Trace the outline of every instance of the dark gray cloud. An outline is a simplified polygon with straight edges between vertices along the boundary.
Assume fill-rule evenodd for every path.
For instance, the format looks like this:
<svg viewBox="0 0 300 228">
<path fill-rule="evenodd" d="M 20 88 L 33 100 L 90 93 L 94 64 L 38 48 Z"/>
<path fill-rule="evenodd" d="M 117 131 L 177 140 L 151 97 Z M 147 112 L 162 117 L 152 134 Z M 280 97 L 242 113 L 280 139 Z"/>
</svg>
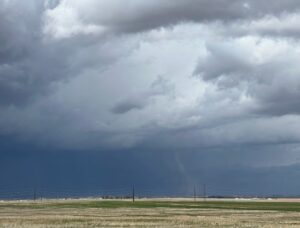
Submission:
<svg viewBox="0 0 300 228">
<path fill-rule="evenodd" d="M 235 75 L 240 75 L 244 76 L 245 73 L 252 68 L 251 63 L 249 60 L 246 52 L 240 49 L 236 49 L 235 45 L 231 43 L 227 43 L 219 44 L 208 43 L 206 46 L 208 52 L 208 56 L 203 60 L 202 59 L 195 71 L 195 74 L 199 74 L 203 79 L 208 81 L 210 80 L 217 79 L 223 76 L 229 76 L 227 80 L 231 80 Z M 241 80 L 237 80 L 238 82 Z"/>
<path fill-rule="evenodd" d="M 112 112 L 116 114 L 123 114 L 132 110 L 137 109 L 141 109 L 143 108 L 143 104 L 140 102 L 136 101 L 136 102 L 132 100 L 126 100 L 128 101 L 124 101 L 119 103 L 115 106 L 112 108 Z"/>
<path fill-rule="evenodd" d="M 25 4 L 14 1 L 5 1 L 1 3 L 0 22 L 1 33 L 0 38 L 0 104 L 4 105 L 17 104 L 21 104 L 31 99 L 38 94 L 43 94 L 51 82 L 64 77 L 65 71 L 65 59 L 67 56 L 61 57 L 58 53 L 58 47 L 54 45 L 46 45 L 43 43 L 42 30 L 43 25 L 42 20 L 44 9 L 43 2 L 35 1 L 29 1 Z"/>
<path fill-rule="evenodd" d="M 44 36 L 44 31 L 45 22 L 44 20 L 45 12 L 54 8 L 59 4 L 59 1 L 29 1 L 25 4 L 13 0 L 11 1 L 5 1 L 0 3 L 0 28 L 1 32 L 0 37 L 0 105 L 22 105 L 34 101 L 37 97 L 46 95 L 50 92 L 54 83 L 61 81 L 65 81 L 94 64 L 100 65 L 98 62 L 86 61 L 87 56 L 90 57 L 90 53 L 95 47 L 95 42 L 100 40 L 86 37 L 79 40 L 75 38 L 70 41 L 62 41 L 58 42 L 51 40 Z M 99 49 L 98 60 L 102 59 L 102 66 L 107 65 L 114 58 L 114 54 L 107 54 L 105 41 L 103 45 L 99 45 L 95 48 Z"/>
<path fill-rule="evenodd" d="M 159 183 L 166 188 L 170 180 L 175 187 L 186 194 L 198 180 L 209 183 L 212 193 L 244 194 L 272 192 L 271 187 L 279 188 L 277 193 L 293 193 L 298 186 L 294 180 L 298 179 L 300 140 L 300 116 L 299 18 L 300 2 L 295 0 L 277 1 L 199 0 L 157 0 L 149 1 L 135 0 L 127 2 L 120 0 L 76 0 L 26 1 L 9 0 L 0 2 L 0 159 L 0 175 L 13 170 L 11 177 L 5 179 L 28 179 L 31 173 L 24 175 L 16 170 L 31 170 L 32 165 L 41 161 L 46 165 L 36 168 L 45 172 L 39 178 L 46 176 L 55 187 L 63 183 L 73 175 L 74 183 L 80 182 L 85 187 L 88 183 L 84 180 L 98 181 L 96 173 L 105 173 L 100 179 L 109 186 L 114 186 L 111 180 L 115 178 L 123 185 L 134 182 L 146 187 L 145 178 L 153 174 L 153 179 L 149 186 Z M 60 181 L 55 181 L 51 170 L 58 166 L 63 174 Z M 288 192 L 280 187 L 285 182 L 289 187 Z M 32 160 L 24 160 L 24 156 L 30 156 L 32 152 Z M 289 176 L 290 181 L 284 180 L 284 175 Z M 81 173 L 83 166 L 85 173 Z"/>
<path fill-rule="evenodd" d="M 103 26 L 109 30 L 124 32 L 134 32 L 143 31 L 155 28 L 168 26 L 187 21 L 200 22 L 204 22 L 217 20 L 224 21 L 231 21 L 243 19 L 251 19 L 260 18 L 269 15 L 273 15 L 277 16 L 287 12 L 297 12 L 300 7 L 299 2 L 295 0 L 283 1 L 272 1 L 272 5 L 268 2 L 263 2 L 256 0 L 249 1 L 229 0 L 221 0 L 214 2 L 207 0 L 195 1 L 197 0 L 181 0 L 176 2 L 168 0 L 159 1 L 157 0 L 149 2 L 139 1 L 133 1 L 129 4 L 119 0 L 109 1 L 111 2 L 89 0 L 87 3 L 81 3 L 78 1 L 69 1 L 65 0 L 61 4 L 51 16 L 59 15 L 62 8 L 71 9 L 68 7 L 74 7 L 72 12 L 78 13 L 77 17 L 87 24 L 99 25 Z M 102 10 L 101 14 L 97 13 Z"/>
<path fill-rule="evenodd" d="M 130 194 L 133 182 L 136 188 L 136 192 L 138 196 L 192 195 L 195 184 L 199 193 L 203 195 L 203 184 L 206 184 L 208 195 L 228 195 L 232 196 L 243 195 L 256 195 L 270 196 L 274 194 L 287 195 L 297 195 L 299 187 L 299 163 L 275 165 L 269 165 L 269 157 L 277 157 L 286 160 L 274 145 L 269 147 L 230 148 L 231 152 L 217 149 L 213 149 L 202 151 L 188 151 L 183 152 L 165 151 L 158 152 L 143 150 L 143 154 L 139 149 L 108 152 L 91 153 L 93 152 L 80 153 L 55 151 L 40 153 L 37 148 L 32 148 L 28 151 L 24 151 L 24 145 L 18 147 L 14 144 L 4 149 L 14 151 L 1 156 L 0 165 L 1 188 L 0 197 L 24 197 L 32 198 L 33 192 L 33 186 L 36 186 L 37 194 L 45 197 L 94 195 Z M 4 148 L 3 141 L 0 148 Z"/>
<path fill-rule="evenodd" d="M 104 150 L 139 148 L 150 148 L 159 151 L 168 148 L 186 150 L 190 149 L 238 146 L 295 144 L 299 143 L 299 92 L 300 85 L 298 59 L 300 48 L 298 40 L 299 1 L 274 1 L 270 3 L 258 1 L 191 1 L 133 1 L 129 3 L 117 0 L 111 1 L 30 1 L 25 4 L 12 0 L 2 2 L 0 16 L 0 67 L 0 135 L 9 135 L 19 140 L 57 148 L 79 150 L 100 148 Z"/>
<path fill-rule="evenodd" d="M 298 77 L 300 70 L 297 64 L 297 50 L 293 50 L 293 45 L 299 45 L 294 41 L 284 41 L 277 40 L 257 39 L 262 43 L 268 43 L 270 50 L 265 50 L 261 54 L 254 50 L 249 49 L 253 44 L 246 45 L 239 41 L 208 44 L 207 46 L 208 56 L 200 60 L 194 74 L 199 76 L 204 80 L 218 86 L 219 89 L 226 91 L 239 89 L 257 102 L 257 106 L 254 110 L 262 114 L 273 115 L 278 115 L 299 114 L 299 81 Z M 274 54 L 265 59 L 263 55 L 267 55 L 271 53 L 273 47 L 276 48 Z M 292 45 L 288 45 L 288 42 Z"/>
<path fill-rule="evenodd" d="M 171 94 L 174 92 L 174 88 L 172 83 L 167 79 L 163 76 L 159 75 L 151 84 L 146 90 L 141 93 L 131 95 L 131 96 L 118 102 L 112 107 L 111 111 L 116 114 L 123 114 L 128 112 L 132 110 L 140 110 L 144 108 L 152 102 L 153 103 L 157 97 L 166 95 L 167 94 Z"/>
</svg>

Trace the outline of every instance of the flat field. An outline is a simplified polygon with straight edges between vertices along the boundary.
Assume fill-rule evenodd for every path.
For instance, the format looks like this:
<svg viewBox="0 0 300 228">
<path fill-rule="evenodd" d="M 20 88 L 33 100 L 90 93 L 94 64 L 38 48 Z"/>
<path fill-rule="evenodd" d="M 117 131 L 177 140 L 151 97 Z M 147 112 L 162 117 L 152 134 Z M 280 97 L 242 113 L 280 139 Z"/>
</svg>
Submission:
<svg viewBox="0 0 300 228">
<path fill-rule="evenodd" d="M 81 200 L 60 200 L 30 201 L 0 201 L 0 227 L 11 227 L 34 228 L 47 227 L 51 228 L 74 227 L 182 227 L 300 227 L 300 203 L 295 201 L 275 200 L 268 201 L 256 200 L 218 200 L 194 201 L 185 199 L 153 200 L 138 200 L 134 203 L 124 200 L 108 200 L 85 199 Z"/>
</svg>

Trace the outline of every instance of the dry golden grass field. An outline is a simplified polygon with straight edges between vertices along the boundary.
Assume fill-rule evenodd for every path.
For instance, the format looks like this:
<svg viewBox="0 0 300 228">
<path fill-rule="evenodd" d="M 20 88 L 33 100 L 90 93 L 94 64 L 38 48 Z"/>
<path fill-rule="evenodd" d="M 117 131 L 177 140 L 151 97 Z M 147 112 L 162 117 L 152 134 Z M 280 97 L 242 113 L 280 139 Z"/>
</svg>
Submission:
<svg viewBox="0 0 300 228">
<path fill-rule="evenodd" d="M 260 201 L 237 201 L 233 200 L 221 201 L 202 201 L 196 202 L 185 200 L 139 200 L 134 203 L 127 201 L 85 200 L 48 200 L 46 201 L 4 201 L 0 202 L 0 227 L 7 228 L 13 227 L 32 228 L 37 228 L 46 227 L 51 228 L 74 227 L 177 227 L 300 227 L 300 203 L 296 202 L 281 202 L 272 200 L 272 202 Z"/>
</svg>

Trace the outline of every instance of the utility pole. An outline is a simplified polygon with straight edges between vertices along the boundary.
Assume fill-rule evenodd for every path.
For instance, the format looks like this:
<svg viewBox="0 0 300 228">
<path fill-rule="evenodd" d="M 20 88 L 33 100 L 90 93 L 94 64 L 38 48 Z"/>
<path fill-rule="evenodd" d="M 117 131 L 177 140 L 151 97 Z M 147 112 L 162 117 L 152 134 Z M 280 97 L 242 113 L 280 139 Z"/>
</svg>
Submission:
<svg viewBox="0 0 300 228">
<path fill-rule="evenodd" d="M 133 184 L 132 193 L 132 201 L 134 204 L 135 200 L 135 188 Z"/>
<path fill-rule="evenodd" d="M 194 201 L 196 201 L 196 186 L 194 184 Z"/>
<path fill-rule="evenodd" d="M 43 193 L 41 188 L 40 193 L 40 199 L 42 202 L 43 198 Z"/>
<path fill-rule="evenodd" d="M 204 184 L 203 187 L 203 198 L 205 202 L 206 200 L 206 184 Z"/>
<path fill-rule="evenodd" d="M 36 200 L 36 188 L 34 188 L 33 198 L 35 202 Z"/>
</svg>

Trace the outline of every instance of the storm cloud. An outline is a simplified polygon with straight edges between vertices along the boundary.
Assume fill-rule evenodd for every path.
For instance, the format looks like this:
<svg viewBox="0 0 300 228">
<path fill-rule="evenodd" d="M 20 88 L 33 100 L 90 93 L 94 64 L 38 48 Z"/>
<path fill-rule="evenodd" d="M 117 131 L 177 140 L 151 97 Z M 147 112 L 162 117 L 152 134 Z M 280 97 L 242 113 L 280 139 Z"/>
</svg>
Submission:
<svg viewBox="0 0 300 228">
<path fill-rule="evenodd" d="M 300 44 L 299 40 L 300 4 L 297 0 L 252 1 L 228 0 L 178 0 L 129 1 L 117 0 L 90 0 L 84 1 L 74 0 L 48 1 L 30 0 L 25 3 L 15 0 L 8 0 L 0 2 L 0 136 L 15 143 L 25 143 L 34 147 L 65 151 L 97 151 L 97 153 L 135 150 L 161 153 L 166 150 L 181 154 L 198 153 L 204 156 L 202 151 L 218 151 L 236 159 L 236 163 L 256 167 L 256 163 L 247 164 L 238 151 L 246 156 L 261 157 L 268 155 L 268 165 L 297 167 L 300 138 L 300 68 L 299 64 Z M 218 156 L 214 156 L 214 161 L 224 168 Z M 276 151 L 277 156 L 271 156 L 270 147 Z M 179 170 L 183 172 L 179 160 L 175 159 Z M 204 158 L 199 155 L 199 162 Z"/>
<path fill-rule="evenodd" d="M 214 2 L 207 0 L 196 1 L 194 0 L 183 0 L 177 1 L 165 0 L 161 1 L 155 0 L 150 2 L 134 0 L 128 3 L 120 0 L 106 1 L 101 1 L 89 0 L 83 3 L 82 1 L 73 1 L 63 0 L 58 7 L 47 11 L 47 18 L 49 23 L 47 31 L 52 32 L 54 36 L 61 37 L 67 36 L 78 33 L 117 32 L 133 33 L 188 22 L 202 22 L 206 23 L 210 21 L 232 22 L 233 21 L 247 19 L 251 20 L 260 18 L 269 15 L 279 16 L 287 12 L 296 12 L 299 8 L 299 4 L 296 0 L 284 1 L 274 1 L 270 4 L 266 2 L 257 1 L 221 0 Z"/>
</svg>

